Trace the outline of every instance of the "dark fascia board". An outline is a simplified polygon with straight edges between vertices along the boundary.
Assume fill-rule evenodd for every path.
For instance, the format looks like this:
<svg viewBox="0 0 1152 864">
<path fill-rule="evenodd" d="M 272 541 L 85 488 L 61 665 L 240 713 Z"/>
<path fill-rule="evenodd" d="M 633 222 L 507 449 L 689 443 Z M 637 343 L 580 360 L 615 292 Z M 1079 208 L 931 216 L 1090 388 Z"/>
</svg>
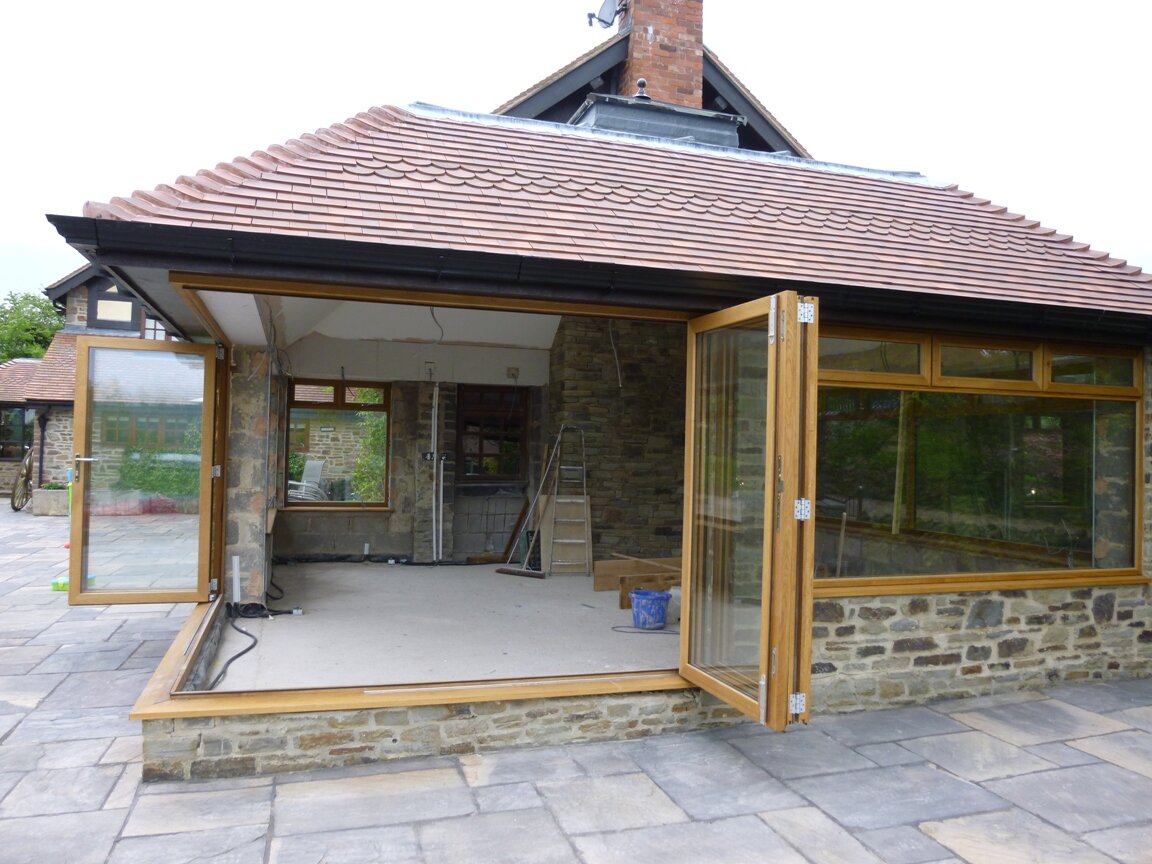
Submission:
<svg viewBox="0 0 1152 864">
<path fill-rule="evenodd" d="M 1037 305 L 995 300 L 732 275 L 466 251 L 118 221 L 52 215 L 48 218 L 62 236 L 88 259 L 130 279 L 133 271 L 184 271 L 206 275 L 457 294 L 463 296 L 496 296 L 577 304 L 621 306 L 702 314 L 789 289 L 821 299 L 823 321 L 889 327 L 907 326 L 991 335 L 1018 335 L 1022 329 L 1052 338 L 1081 342 L 1122 340 L 1135 345 L 1152 343 L 1152 318 L 1104 310 Z"/>
<path fill-rule="evenodd" d="M 704 78 L 729 104 L 731 112 L 746 117 L 748 126 L 777 151 L 793 152 L 794 145 L 761 113 L 759 108 L 746 98 L 721 69 L 705 54 L 704 59 Z"/>
<path fill-rule="evenodd" d="M 627 59 L 628 39 L 623 39 L 607 45 L 603 50 L 526 98 L 521 102 L 500 113 L 506 116 L 532 119 L 542 115 L 551 108 L 564 100 L 596 78 L 603 76 Z"/>
<path fill-rule="evenodd" d="M 54 303 L 62 299 L 74 288 L 84 285 L 97 277 L 109 278 L 96 265 L 90 264 L 79 269 L 44 289 L 43 293 Z"/>
</svg>

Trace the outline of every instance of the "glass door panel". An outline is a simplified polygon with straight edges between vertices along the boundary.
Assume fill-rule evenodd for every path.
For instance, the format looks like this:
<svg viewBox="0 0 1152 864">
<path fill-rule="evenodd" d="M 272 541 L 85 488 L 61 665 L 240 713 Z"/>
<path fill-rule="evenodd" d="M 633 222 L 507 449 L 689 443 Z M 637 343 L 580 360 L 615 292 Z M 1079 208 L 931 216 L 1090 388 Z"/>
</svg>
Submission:
<svg viewBox="0 0 1152 864">
<path fill-rule="evenodd" d="M 188 601 L 206 599 L 211 508 L 211 489 L 213 346 L 90 337 L 78 339 L 76 414 L 74 420 L 75 448 L 70 603 Z"/>
<path fill-rule="evenodd" d="M 811 588 L 814 534 L 809 516 L 814 487 L 815 379 L 818 363 L 814 301 L 802 301 L 791 291 L 696 319 L 689 324 L 684 527 L 686 568 L 680 671 L 686 679 L 775 729 L 807 716 L 805 695 L 810 675 Z"/>
</svg>

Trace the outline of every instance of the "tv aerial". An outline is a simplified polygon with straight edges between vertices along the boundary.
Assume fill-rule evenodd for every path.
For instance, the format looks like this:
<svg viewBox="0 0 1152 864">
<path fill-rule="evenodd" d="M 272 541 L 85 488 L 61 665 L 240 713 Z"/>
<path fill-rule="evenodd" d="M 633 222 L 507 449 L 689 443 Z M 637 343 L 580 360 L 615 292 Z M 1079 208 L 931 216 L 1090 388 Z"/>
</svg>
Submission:
<svg viewBox="0 0 1152 864">
<path fill-rule="evenodd" d="M 588 21 L 590 28 L 595 20 L 603 28 L 607 28 L 613 25 L 617 17 L 623 14 L 627 8 L 627 0 L 604 0 L 598 12 L 594 13 L 587 13 Z"/>
</svg>

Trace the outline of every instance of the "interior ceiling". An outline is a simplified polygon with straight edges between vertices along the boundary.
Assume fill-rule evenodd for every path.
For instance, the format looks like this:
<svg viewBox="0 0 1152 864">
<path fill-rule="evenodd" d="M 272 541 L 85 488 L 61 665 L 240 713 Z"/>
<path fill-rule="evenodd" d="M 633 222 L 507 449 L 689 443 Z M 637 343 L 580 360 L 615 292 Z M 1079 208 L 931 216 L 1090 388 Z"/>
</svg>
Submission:
<svg viewBox="0 0 1152 864">
<path fill-rule="evenodd" d="M 267 345 L 273 335 L 281 348 L 288 348 L 311 334 L 342 339 L 547 349 L 551 347 L 561 316 L 540 314 L 406 305 L 293 297 L 267 297 L 248 294 L 204 291 L 199 296 L 229 340 L 238 345 Z"/>
</svg>

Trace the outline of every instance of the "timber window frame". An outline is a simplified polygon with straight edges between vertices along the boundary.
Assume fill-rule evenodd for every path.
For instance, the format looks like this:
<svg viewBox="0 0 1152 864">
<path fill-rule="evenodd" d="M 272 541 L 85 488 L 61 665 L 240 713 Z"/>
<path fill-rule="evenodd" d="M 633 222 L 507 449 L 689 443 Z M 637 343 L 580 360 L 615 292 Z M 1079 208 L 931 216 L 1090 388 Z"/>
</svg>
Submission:
<svg viewBox="0 0 1152 864">
<path fill-rule="evenodd" d="M 32 447 L 34 423 L 32 419 L 32 411 L 21 405 L 13 406 L 0 406 L 0 462 L 17 462 L 22 461 L 26 448 Z"/>
<path fill-rule="evenodd" d="M 526 479 L 528 458 L 529 391 L 525 388 L 518 387 L 460 384 L 457 391 L 457 448 L 456 459 L 458 484 L 520 483 Z"/>
<path fill-rule="evenodd" d="M 288 382 L 285 428 L 285 506 L 295 509 L 390 509 L 392 429 L 392 387 L 388 382 L 301 378 Z M 320 463 L 318 477 L 307 474 L 309 462 Z M 371 449 L 365 450 L 359 445 L 365 441 Z M 357 438 L 350 430 L 360 432 Z"/>
<path fill-rule="evenodd" d="M 891 401 L 899 394 L 917 394 L 940 402 L 983 406 L 972 410 L 1015 416 L 1017 428 L 1042 429 L 1019 447 L 1068 463 L 1075 431 L 1046 432 L 1065 415 L 1093 434 L 1102 428 L 1083 418 L 1118 412 L 1126 430 L 1121 465 L 1131 456 L 1124 483 L 1125 500 L 1105 516 L 1126 513 L 1130 559 L 1116 566 L 1107 566 L 1100 539 L 1087 544 L 1092 552 L 1072 554 L 1071 529 L 1055 516 L 1068 534 L 1067 566 L 1008 571 L 976 567 L 947 572 L 904 573 L 844 575 L 839 570 L 844 552 L 846 523 L 856 515 L 845 500 L 841 521 L 830 530 L 839 529 L 839 551 L 817 569 L 814 594 L 818 597 L 936 593 L 963 590 L 1005 589 L 1141 583 L 1148 580 L 1140 573 L 1140 537 L 1144 491 L 1141 457 L 1144 428 L 1144 403 L 1141 352 L 1135 348 L 865 329 L 825 325 L 819 336 L 836 342 L 832 350 L 823 352 L 818 378 L 824 425 L 836 411 L 824 401 L 838 395 L 841 413 L 851 392 L 886 391 L 869 398 Z M 880 369 L 880 345 L 919 344 L 922 364 L 918 373 Z M 1096 535 L 1102 479 L 1091 465 L 1086 475 L 1095 487 L 1084 493 L 1091 508 L 1089 540 Z M 912 457 L 897 456 L 896 489 L 905 488 L 914 501 L 916 480 Z M 894 491 L 886 536 L 900 534 L 900 493 Z M 1093 438 L 1092 451 L 1079 454 L 1080 462 L 1092 463 L 1100 445 Z M 1001 540 L 978 540 L 995 555 Z M 1058 485 L 1062 472 L 1057 464 L 1048 485 Z M 825 522 L 835 497 L 824 500 Z M 972 421 L 972 414 L 957 415 L 958 422 Z M 851 341 L 860 341 L 860 350 L 854 350 Z M 826 365 L 829 353 L 837 359 Z"/>
</svg>

